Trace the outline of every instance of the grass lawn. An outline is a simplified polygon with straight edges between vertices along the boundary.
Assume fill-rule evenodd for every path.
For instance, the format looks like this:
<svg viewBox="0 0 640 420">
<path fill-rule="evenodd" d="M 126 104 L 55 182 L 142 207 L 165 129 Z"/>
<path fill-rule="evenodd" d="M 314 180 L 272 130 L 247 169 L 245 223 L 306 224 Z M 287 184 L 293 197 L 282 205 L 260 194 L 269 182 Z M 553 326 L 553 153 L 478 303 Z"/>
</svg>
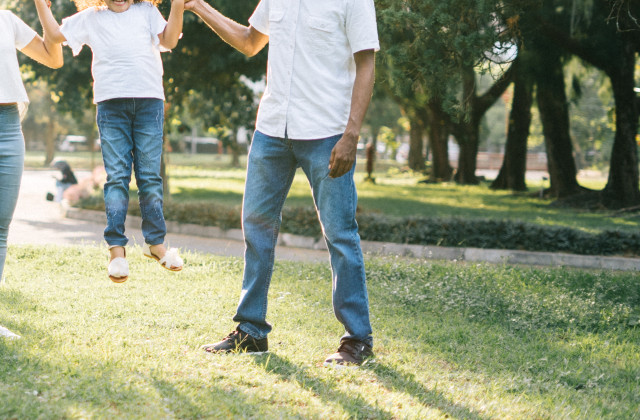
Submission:
<svg viewBox="0 0 640 420">
<path fill-rule="evenodd" d="M 494 191 L 488 188 L 489 182 L 476 186 L 460 186 L 454 183 L 425 184 L 419 182 L 423 177 L 409 173 L 401 173 L 392 169 L 376 175 L 376 185 L 364 181 L 366 173 L 361 170 L 357 171 L 355 177 L 358 190 L 358 204 L 361 211 L 382 213 L 392 216 L 411 216 L 416 215 L 441 218 L 456 217 L 468 219 L 509 219 L 545 225 L 563 226 L 593 232 L 608 230 L 640 229 L 640 218 L 636 215 L 616 215 L 609 211 L 589 212 L 550 206 L 551 201 L 539 199 L 528 194 L 514 194 L 509 191 Z M 185 166 L 171 166 L 169 171 L 171 199 L 179 201 L 208 201 L 231 206 L 240 206 L 244 187 L 244 169 L 240 169 Z M 292 207 L 313 206 L 309 185 L 303 173 L 298 171 L 285 205 Z M 533 193 L 541 188 L 540 182 L 533 181 L 528 184 Z M 585 184 L 600 188 L 591 180 L 585 180 Z"/>
<path fill-rule="evenodd" d="M 410 173 L 401 173 L 391 161 L 377 163 L 376 184 L 363 181 L 366 174 L 361 166 L 365 163 L 360 159 L 355 177 L 358 190 L 359 207 L 362 211 L 383 213 L 392 216 L 460 217 L 467 219 L 505 219 L 529 222 L 544 225 L 563 226 L 593 232 L 608 230 L 640 229 L 640 218 L 637 213 L 629 214 L 616 214 L 610 211 L 594 212 L 580 211 L 550 206 L 550 201 L 531 196 L 543 186 L 539 178 L 527 181 L 531 194 L 514 194 L 509 191 L 492 191 L 487 181 L 477 186 L 460 186 L 454 183 L 425 184 L 418 182 L 424 177 Z M 168 158 L 169 182 L 172 200 L 213 202 L 222 205 L 240 207 L 243 195 L 245 168 L 229 168 L 229 157 L 225 155 L 196 155 L 170 154 Z M 285 205 L 292 207 L 305 207 L 313 205 L 308 183 L 302 172 L 298 171 Z M 92 159 L 90 153 L 65 153 L 57 157 L 67 160 L 73 168 L 89 167 Z M 579 181 L 588 188 L 603 189 L 606 180 L 586 178 Z M 39 153 L 28 153 L 26 167 L 38 167 L 43 159 Z M 99 162 L 101 157 L 97 153 L 92 157 Z"/>
<path fill-rule="evenodd" d="M 627 419 L 640 417 L 640 291 L 635 273 L 623 273 L 409 261 L 400 259 L 367 259 L 367 270 L 377 359 L 358 370 L 337 371 L 320 366 L 324 357 L 335 349 L 342 329 L 332 315 L 330 291 L 330 274 L 327 264 L 277 263 L 271 288 L 268 318 L 275 327 L 270 337 L 270 353 L 260 356 L 205 355 L 198 346 L 220 339 L 235 327 L 231 320 L 239 296 L 242 260 L 198 254 L 187 254 L 185 271 L 177 274 L 163 270 L 154 262 L 141 256 L 141 249 L 130 248 L 131 278 L 120 286 L 109 281 L 105 270 L 107 250 L 103 247 L 74 247 L 68 248 L 11 246 L 7 262 L 7 280 L 0 288 L 0 324 L 23 336 L 22 340 L 0 340 L 0 418 L 328 418 L 423 419 L 427 418 L 506 419 Z"/>
</svg>

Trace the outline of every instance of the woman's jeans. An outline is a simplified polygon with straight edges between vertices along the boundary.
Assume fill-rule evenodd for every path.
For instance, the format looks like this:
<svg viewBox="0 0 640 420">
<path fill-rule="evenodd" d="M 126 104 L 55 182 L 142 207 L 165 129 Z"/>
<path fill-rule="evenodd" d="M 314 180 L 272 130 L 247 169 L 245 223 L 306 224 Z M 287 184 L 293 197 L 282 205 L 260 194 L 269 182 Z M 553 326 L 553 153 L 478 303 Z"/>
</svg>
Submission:
<svg viewBox="0 0 640 420">
<path fill-rule="evenodd" d="M 54 198 L 55 203 L 56 202 L 60 202 L 63 200 L 64 196 L 64 191 L 65 191 L 74 184 L 68 183 L 64 183 L 58 180 L 56 182 L 56 194 Z"/>
<path fill-rule="evenodd" d="M 24 163 L 25 144 L 20 124 L 20 120 L 17 106 L 0 106 L 0 279 L 2 279 L 7 250 L 7 241 L 9 226 L 11 222 L 16 205 L 20 186 Z"/>
<path fill-rule="evenodd" d="M 363 258 L 355 216 L 357 199 L 353 177 L 354 169 L 339 178 L 328 177 L 331 151 L 341 136 L 318 140 L 294 140 L 270 137 L 256 130 L 250 149 L 243 203 L 242 219 L 245 242 L 245 264 L 241 297 L 234 320 L 240 329 L 258 339 L 264 338 L 271 330 L 271 325 L 266 322 L 267 294 L 271 279 L 274 262 L 274 252 L 281 222 L 281 211 L 294 177 L 297 167 L 301 167 L 309 181 L 315 205 L 330 254 L 333 282 L 333 306 L 336 317 L 344 325 L 346 332 L 343 338 L 357 339 L 372 344 L 371 329 Z"/>
<path fill-rule="evenodd" d="M 97 106 L 97 122 L 100 136 L 102 153 L 107 179 L 104 189 L 104 197 L 107 220 L 107 226 L 104 232 L 104 238 L 109 246 L 125 246 L 129 240 L 125 235 L 125 223 L 129 200 L 129 187 L 133 166 L 135 173 L 142 219 L 142 232 L 146 243 L 153 245 L 164 243 L 166 228 L 163 212 L 163 181 L 160 175 L 161 160 L 163 141 L 164 104 L 162 100 L 150 98 L 119 98 L 100 102 Z"/>
</svg>

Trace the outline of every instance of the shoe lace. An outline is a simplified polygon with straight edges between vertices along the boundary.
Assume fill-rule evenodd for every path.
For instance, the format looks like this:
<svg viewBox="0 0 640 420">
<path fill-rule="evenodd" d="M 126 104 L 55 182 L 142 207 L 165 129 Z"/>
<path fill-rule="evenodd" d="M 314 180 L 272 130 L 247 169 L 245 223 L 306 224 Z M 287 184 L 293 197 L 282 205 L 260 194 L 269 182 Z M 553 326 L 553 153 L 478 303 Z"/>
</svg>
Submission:
<svg viewBox="0 0 640 420">
<path fill-rule="evenodd" d="M 225 341 L 226 340 L 234 339 L 235 337 L 240 335 L 240 332 L 238 330 L 234 330 L 225 337 Z"/>
<path fill-rule="evenodd" d="M 343 352 L 355 355 L 361 352 L 366 348 L 364 344 L 359 341 L 346 339 L 341 342 L 337 352 Z"/>
</svg>

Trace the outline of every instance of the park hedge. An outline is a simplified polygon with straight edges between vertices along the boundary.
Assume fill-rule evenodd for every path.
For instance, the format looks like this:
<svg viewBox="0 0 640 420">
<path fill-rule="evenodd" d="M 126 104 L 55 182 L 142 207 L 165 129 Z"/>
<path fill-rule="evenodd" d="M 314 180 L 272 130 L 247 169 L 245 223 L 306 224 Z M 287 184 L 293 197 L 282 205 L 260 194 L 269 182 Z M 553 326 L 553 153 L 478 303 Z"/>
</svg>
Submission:
<svg viewBox="0 0 640 420">
<path fill-rule="evenodd" d="M 450 247 L 470 247 L 488 249 L 504 249 L 569 253 L 587 255 L 601 255 L 640 256 L 640 233 L 615 230 L 594 233 L 563 227 L 539 225 L 520 221 L 489 219 L 474 219 L 427 217 L 393 217 L 377 213 L 358 212 L 357 219 L 362 240 L 424 245 L 434 245 Z M 219 227 L 223 229 L 241 228 L 241 212 L 239 207 L 223 206 L 204 201 L 182 203 L 169 201 L 164 204 L 165 218 L 172 221 Z M 322 235 L 315 209 L 310 207 L 296 208 L 285 207 L 283 213 L 281 231 L 293 234 L 318 238 Z M 81 202 L 79 206 L 86 209 L 104 210 L 104 204 L 101 197 L 92 197 Z M 128 212 L 133 215 L 140 215 L 138 203 L 132 199 Z"/>
</svg>

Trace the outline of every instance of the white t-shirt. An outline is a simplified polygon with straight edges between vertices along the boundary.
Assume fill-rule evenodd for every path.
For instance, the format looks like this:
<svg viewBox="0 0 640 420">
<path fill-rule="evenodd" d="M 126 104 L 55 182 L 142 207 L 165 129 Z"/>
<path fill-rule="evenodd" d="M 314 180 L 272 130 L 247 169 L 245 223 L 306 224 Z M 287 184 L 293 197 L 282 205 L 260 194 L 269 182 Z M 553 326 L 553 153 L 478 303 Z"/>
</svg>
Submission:
<svg viewBox="0 0 640 420">
<path fill-rule="evenodd" d="M 353 53 L 365 50 L 379 50 L 374 0 L 261 0 L 249 21 L 254 28 L 269 37 L 269 46 L 266 90 L 261 100 L 256 125 L 257 130 L 271 136 L 283 138 L 286 130 L 288 138 L 297 140 L 320 139 L 343 133 L 347 124 L 351 106 L 351 100 L 356 68 Z"/>
<path fill-rule="evenodd" d="M 29 101 L 20 73 L 16 50 L 21 50 L 31 42 L 37 34 L 27 25 L 23 21 L 8 10 L 0 10 L 0 103 L 18 103 L 21 115 L 23 116 Z"/>
<path fill-rule="evenodd" d="M 167 23 L 157 8 L 148 2 L 133 3 L 127 11 L 119 13 L 112 12 L 107 7 L 91 7 L 62 20 L 61 31 L 67 40 L 66 44 L 72 49 L 74 56 L 79 54 L 85 44 L 89 46 L 93 52 L 92 71 L 94 82 L 94 103 L 116 98 L 156 98 L 164 100 L 164 93 L 162 80 L 163 68 L 160 55 L 161 49 L 158 36 L 164 29 Z"/>
</svg>

